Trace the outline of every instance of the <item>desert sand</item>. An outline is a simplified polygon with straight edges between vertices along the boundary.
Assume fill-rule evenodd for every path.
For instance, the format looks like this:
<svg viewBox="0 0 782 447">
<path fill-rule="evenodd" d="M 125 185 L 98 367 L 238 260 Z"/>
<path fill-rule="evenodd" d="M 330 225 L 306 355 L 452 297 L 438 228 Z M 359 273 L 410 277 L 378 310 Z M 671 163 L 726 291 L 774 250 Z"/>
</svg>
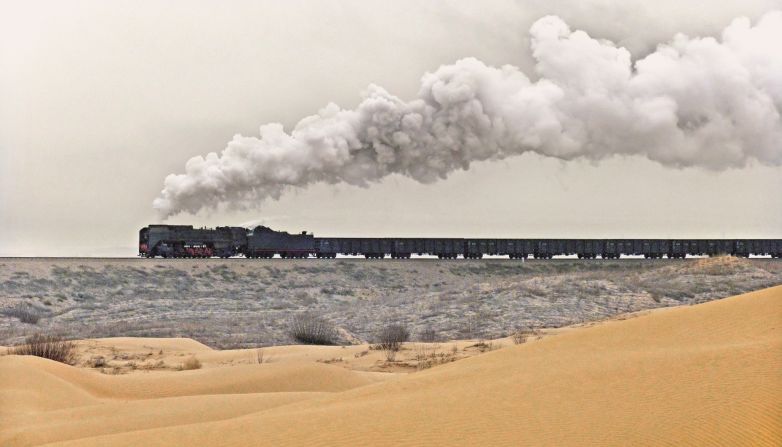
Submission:
<svg viewBox="0 0 782 447">
<path fill-rule="evenodd" d="M 507 340 L 492 341 L 494 347 L 481 354 L 470 340 L 433 346 L 409 344 L 394 364 L 384 372 L 382 355 L 364 345 L 343 347 L 282 346 L 263 349 L 263 363 L 255 350 L 216 351 L 192 340 L 113 338 L 79 342 L 82 359 L 105 356 L 111 360 L 104 368 L 73 367 L 34 357 L 0 356 L 0 445 L 136 446 L 173 445 L 603 445 L 778 445 L 782 442 L 782 290 L 781 286 L 702 304 L 656 310 L 586 326 L 557 331 L 518 346 Z M 437 349 L 449 361 L 417 372 L 407 362 L 423 349 Z M 203 362 L 200 369 L 179 371 L 176 367 L 192 356 Z"/>
</svg>

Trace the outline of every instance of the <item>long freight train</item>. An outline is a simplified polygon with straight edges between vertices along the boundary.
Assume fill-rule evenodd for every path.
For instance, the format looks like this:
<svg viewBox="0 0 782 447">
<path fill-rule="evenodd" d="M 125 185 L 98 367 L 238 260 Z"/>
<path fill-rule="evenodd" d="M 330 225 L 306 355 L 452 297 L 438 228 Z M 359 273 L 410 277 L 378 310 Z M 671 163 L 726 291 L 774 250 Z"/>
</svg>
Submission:
<svg viewBox="0 0 782 447">
<path fill-rule="evenodd" d="M 725 254 L 743 257 L 754 255 L 769 255 L 775 258 L 782 258 L 782 239 L 523 239 L 419 238 L 367 238 L 317 237 L 305 232 L 291 234 L 260 226 L 250 229 L 239 227 L 195 228 L 183 225 L 150 225 L 141 229 L 139 235 L 139 257 L 189 258 L 228 257 L 242 255 L 248 258 L 271 258 L 278 254 L 281 258 L 334 258 L 338 255 L 362 255 L 368 258 L 384 258 L 407 259 L 414 255 L 434 255 L 442 259 L 479 259 L 487 255 L 507 256 L 512 259 L 548 259 L 560 255 L 575 255 L 583 259 L 617 259 L 623 255 L 642 255 L 646 258 L 683 258 L 689 255 L 716 255 Z"/>
</svg>

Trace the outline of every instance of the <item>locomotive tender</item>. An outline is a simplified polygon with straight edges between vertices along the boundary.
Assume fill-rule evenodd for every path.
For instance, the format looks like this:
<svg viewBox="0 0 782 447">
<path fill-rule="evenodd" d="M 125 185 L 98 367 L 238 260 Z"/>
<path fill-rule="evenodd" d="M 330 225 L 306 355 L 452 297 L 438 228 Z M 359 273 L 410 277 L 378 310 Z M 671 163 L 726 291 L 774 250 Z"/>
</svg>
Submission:
<svg viewBox="0 0 782 447">
<path fill-rule="evenodd" d="M 248 258 L 271 258 L 278 254 L 281 258 L 335 258 L 337 254 L 362 255 L 368 258 L 380 258 L 409 259 L 412 254 L 437 256 L 442 259 L 479 259 L 486 255 L 507 256 L 512 259 L 525 259 L 531 256 L 537 259 L 548 259 L 560 255 L 577 255 L 581 259 L 617 259 L 623 255 L 642 255 L 646 258 L 683 258 L 689 255 L 719 255 L 724 254 L 745 257 L 752 255 L 770 255 L 775 258 L 782 258 L 782 239 L 548 239 L 384 238 L 316 237 L 308 233 L 291 234 L 260 226 L 250 229 L 239 227 L 195 228 L 183 225 L 149 225 L 139 231 L 139 257 L 189 258 L 228 257 L 243 255 Z"/>
</svg>

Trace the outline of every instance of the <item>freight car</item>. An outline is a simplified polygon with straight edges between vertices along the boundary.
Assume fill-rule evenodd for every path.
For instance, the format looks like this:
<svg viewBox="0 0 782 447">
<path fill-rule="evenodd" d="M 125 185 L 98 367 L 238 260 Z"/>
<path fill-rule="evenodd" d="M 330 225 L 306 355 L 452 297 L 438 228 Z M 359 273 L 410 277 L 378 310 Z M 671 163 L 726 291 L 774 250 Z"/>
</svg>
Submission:
<svg viewBox="0 0 782 447">
<path fill-rule="evenodd" d="M 416 238 L 366 238 L 320 237 L 304 232 L 293 234 L 259 226 L 249 230 L 242 227 L 195 228 L 182 225 L 151 225 L 139 231 L 139 255 L 146 257 L 227 257 L 243 255 L 249 258 L 271 258 L 277 255 L 283 258 L 335 258 L 338 254 L 351 255 L 362 255 L 368 258 L 382 258 L 407 259 L 414 255 L 434 255 L 442 259 L 478 259 L 488 255 L 507 256 L 512 259 L 548 259 L 561 255 L 576 255 L 581 259 L 617 259 L 623 255 L 643 256 L 647 258 L 683 258 L 689 255 L 706 255 L 711 256 L 723 254 L 745 257 L 752 255 L 769 255 L 775 258 L 782 258 L 782 239 L 510 239 Z"/>
</svg>

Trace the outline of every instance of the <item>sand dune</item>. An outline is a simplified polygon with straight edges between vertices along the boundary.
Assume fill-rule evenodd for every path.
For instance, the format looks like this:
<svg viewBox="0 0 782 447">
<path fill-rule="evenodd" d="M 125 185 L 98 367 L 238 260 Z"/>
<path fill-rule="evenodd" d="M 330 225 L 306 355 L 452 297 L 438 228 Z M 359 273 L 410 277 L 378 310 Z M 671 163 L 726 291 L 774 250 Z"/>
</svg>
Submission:
<svg viewBox="0 0 782 447">
<path fill-rule="evenodd" d="M 55 411 L 6 415 L 3 425 L 7 427 L 0 436 L 0 445 L 39 445 L 49 442 L 83 438 L 135 430 L 221 420 L 246 414 L 257 412 L 306 399 L 312 399 L 326 395 L 326 393 L 298 392 L 286 392 L 284 393 L 228 394 L 191 396 L 131 401 L 107 401 Z"/>
<path fill-rule="evenodd" d="M 203 370 L 152 372 L 113 377 L 33 358 L 0 357 L 0 425 L 0 445 L 33 445 L 58 440 L 60 445 L 480 445 L 780 445 L 782 437 L 782 286 L 774 288 L 695 306 L 659 310 L 641 316 L 565 331 L 529 344 L 511 346 L 413 374 L 391 375 L 390 380 L 378 381 L 377 375 L 303 360 L 307 347 L 290 348 L 277 364 L 224 366 L 208 365 Z M 206 349 L 199 355 L 220 357 L 234 355 Z M 152 342 L 127 340 L 150 347 Z"/>
</svg>

